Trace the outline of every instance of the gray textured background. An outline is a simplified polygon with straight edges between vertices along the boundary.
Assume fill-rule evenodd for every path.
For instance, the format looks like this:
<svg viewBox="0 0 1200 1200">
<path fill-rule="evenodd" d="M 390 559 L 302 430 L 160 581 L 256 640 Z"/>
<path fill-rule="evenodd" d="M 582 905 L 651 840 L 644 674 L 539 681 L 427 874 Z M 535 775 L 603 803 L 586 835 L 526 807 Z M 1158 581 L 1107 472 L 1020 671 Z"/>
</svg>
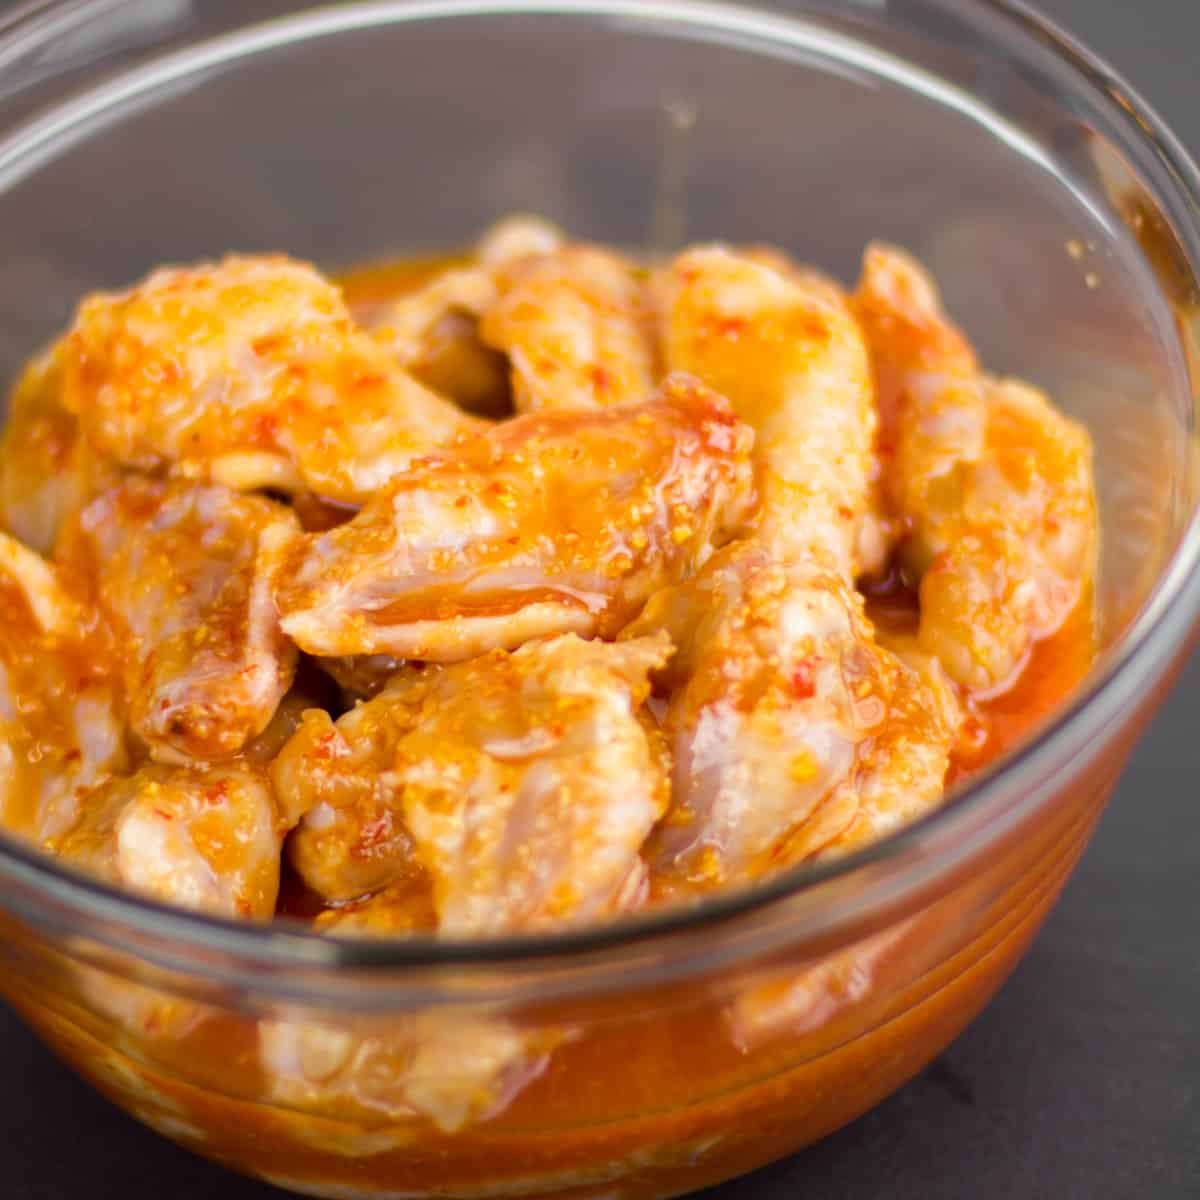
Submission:
<svg viewBox="0 0 1200 1200">
<path fill-rule="evenodd" d="M 1199 661 L 1188 672 L 1137 752 L 1085 861 L 1026 961 L 984 1015 L 929 1070 L 874 1112 L 802 1156 L 706 1194 L 704 1200 L 886 1199 L 893 1200 L 1040 1200 L 1200 1197 L 1200 797 L 1200 736 L 1196 716 L 1200 675 Z M 282 1193 L 231 1176 L 176 1150 L 97 1099 L 32 1040 L 8 1012 L 0 1007 L 0 1111 L 4 1113 L 0 1196 L 23 1200 L 125 1200 L 142 1195 L 184 1200 L 267 1200 Z M 1200 87 L 1196 84 L 1200 20 L 1199 0 L 1043 0 L 1042 7 L 1117 65 L 1200 154 Z"/>
</svg>

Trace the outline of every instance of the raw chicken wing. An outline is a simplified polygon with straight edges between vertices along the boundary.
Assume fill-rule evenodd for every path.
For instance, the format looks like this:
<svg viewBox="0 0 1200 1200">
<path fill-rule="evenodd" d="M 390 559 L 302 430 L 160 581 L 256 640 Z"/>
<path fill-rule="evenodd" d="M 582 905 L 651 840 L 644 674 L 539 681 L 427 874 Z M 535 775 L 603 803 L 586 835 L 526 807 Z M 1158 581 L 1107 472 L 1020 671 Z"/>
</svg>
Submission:
<svg viewBox="0 0 1200 1200">
<path fill-rule="evenodd" d="M 756 430 L 756 453 L 763 475 L 763 507 L 757 532 L 782 555 L 826 553 L 835 567 L 854 562 L 868 505 L 876 420 L 869 361 L 853 315 L 832 286 L 797 272 L 785 274 L 752 256 L 716 246 L 691 249 L 676 258 L 657 283 L 667 369 L 690 372 L 730 401 L 738 415 Z"/>
<path fill-rule="evenodd" d="M 263 539 L 299 527 L 288 508 L 261 497 L 241 495 L 222 486 L 132 478 L 93 502 L 81 515 L 77 533 L 68 537 L 65 557 L 91 575 L 100 606 L 119 637 L 132 726 L 159 761 L 225 758 L 264 730 L 291 682 L 297 653 L 280 631 L 268 583 L 259 563 Z"/>
<path fill-rule="evenodd" d="M 355 519 L 323 534 L 296 538 L 275 567 L 283 629 L 304 651 L 321 656 L 380 654 L 429 661 L 454 661 L 556 632 L 613 633 L 631 618 L 653 591 L 695 570 L 745 514 L 752 500 L 749 452 L 752 436 L 721 399 L 684 376 L 668 379 L 658 397 L 647 404 L 583 413 L 551 411 L 519 417 L 452 451 L 415 466 L 374 498 Z"/>
<path fill-rule="evenodd" d="M 158 271 L 127 293 L 94 295 L 83 302 L 65 348 L 65 407 L 77 414 L 92 446 L 126 466 L 150 472 L 163 469 L 245 490 L 268 487 L 291 492 L 308 490 L 343 501 L 360 502 L 432 447 L 449 443 L 474 427 L 468 417 L 403 372 L 379 343 L 353 325 L 339 291 L 308 266 L 279 257 L 257 257 Z"/>
<path fill-rule="evenodd" d="M 758 526 L 746 540 L 728 547 L 695 578 L 655 596 L 628 634 L 666 628 L 680 650 L 668 676 L 673 686 L 665 727 L 674 756 L 672 808 L 656 835 L 652 856 L 658 890 L 664 894 L 749 881 L 819 852 L 853 825 L 890 812 L 897 791 L 914 812 L 929 807 L 941 797 L 951 735 L 936 718 L 924 719 L 924 684 L 878 642 L 853 584 L 871 497 L 874 422 L 873 393 L 865 348 L 844 301 L 833 285 L 753 256 L 709 247 L 681 254 L 659 285 L 669 367 L 686 366 L 729 394 L 736 408 L 757 430 L 765 500 Z M 880 747 L 894 743 L 915 753 L 884 758 Z"/>
<path fill-rule="evenodd" d="M 441 932 L 474 936 L 520 929 L 575 924 L 639 901 L 644 880 L 639 849 L 668 802 L 657 749 L 636 712 L 649 694 L 648 673 L 664 663 L 671 649 L 665 637 L 628 641 L 616 647 L 569 636 L 523 647 L 511 655 L 499 652 L 434 676 L 415 728 L 398 744 L 393 774 L 401 788 L 402 809 L 418 855 L 432 879 Z"/>
<path fill-rule="evenodd" d="M 501 1112 L 520 1091 L 545 1071 L 551 1052 L 566 1036 L 558 1030 L 525 1031 L 502 1018 L 486 1014 L 450 1010 L 413 1013 L 406 1018 L 390 1016 L 384 1029 L 354 1029 L 306 1020 L 302 1014 L 281 1014 L 279 1019 L 259 1023 L 259 1058 L 273 1098 L 288 1107 L 335 1117 L 329 1128 L 334 1131 L 345 1129 L 347 1116 L 375 1126 L 382 1114 L 393 1128 L 379 1127 L 376 1136 L 387 1141 L 398 1123 L 425 1118 L 444 1133 L 452 1133 Z M 351 1143 L 341 1152 L 349 1154 L 370 1152 Z M 342 933 L 336 918 L 325 926 L 328 933 Z M 401 1137 L 413 1135 L 400 1124 Z"/>
<path fill-rule="evenodd" d="M 415 724 L 426 686 L 424 672 L 409 668 L 375 699 L 357 705 L 335 722 L 326 711 L 316 709 L 306 713 L 296 734 L 285 745 L 269 769 L 282 810 L 298 828 L 287 844 L 290 861 L 309 888 L 326 899 L 341 901 L 359 897 L 394 883 L 418 884 L 425 878 L 399 806 L 397 782 L 391 775 L 397 745 Z"/>
<path fill-rule="evenodd" d="M 761 546 L 751 541 L 728 548 L 691 583 L 656 596 L 630 633 L 664 626 L 681 648 L 668 676 L 675 685 L 665 728 L 673 753 L 672 810 L 655 835 L 652 858 L 661 894 L 746 882 L 811 856 L 877 811 L 887 817 L 902 801 L 911 813 L 924 810 L 940 799 L 951 739 L 918 676 L 878 645 L 854 587 L 812 558 L 777 559 Z M 884 758 L 884 746 L 898 751 Z"/>
<path fill-rule="evenodd" d="M 500 278 L 514 263 L 555 252 L 563 241 L 559 231 L 539 218 L 516 216 L 498 222 L 481 240 L 472 258 L 442 270 L 426 283 L 398 297 L 373 323 L 372 332 L 407 371 L 469 412 L 496 418 L 512 412 L 506 358 L 480 341 L 479 320 L 498 300 Z"/>
<path fill-rule="evenodd" d="M 273 915 L 278 890 L 283 828 L 279 820 L 269 784 L 260 771 L 241 763 L 224 766 L 172 767 L 150 764 L 129 777 L 117 777 L 86 798 L 82 819 L 55 847 L 63 858 L 100 877 L 163 902 L 227 917 L 268 919 Z"/>
<path fill-rule="evenodd" d="M 7 534 L 0 534 L 0 822 L 7 831 L 43 843 L 67 831 L 78 817 L 81 798 L 109 775 L 126 768 L 127 758 L 111 642 L 95 614 L 67 592 L 55 568 Z"/>
<path fill-rule="evenodd" d="M 1082 428 L 1057 411 L 1040 392 L 1013 381 L 994 381 L 981 373 L 968 343 L 944 314 L 934 285 L 920 266 L 901 251 L 877 245 L 868 251 L 855 304 L 872 350 L 893 451 L 886 477 L 892 502 L 912 531 L 904 550 L 909 568 L 921 578 L 920 642 L 961 685 L 980 692 L 1004 684 L 1013 676 L 1036 638 L 1053 633 L 1083 599 L 1094 565 L 1097 542 L 1090 441 Z"/>
<path fill-rule="evenodd" d="M 57 343 L 26 366 L 13 390 L 0 446 L 0 526 L 40 553 L 51 554 L 63 525 L 97 494 L 119 480 L 117 466 L 100 458 L 81 435 L 78 418 L 62 406 L 62 343 Z"/>
<path fill-rule="evenodd" d="M 630 264 L 608 251 L 585 245 L 569 245 L 549 254 L 521 261 L 501 277 L 499 300 L 486 310 L 480 328 L 483 341 L 508 355 L 512 368 L 512 390 L 517 411 L 601 408 L 644 400 L 652 393 L 655 380 L 654 352 L 643 289 Z"/>
<path fill-rule="evenodd" d="M 405 672 L 375 699 L 358 706 L 335 725 L 315 714 L 274 764 L 275 783 L 289 810 L 308 810 L 290 846 L 293 860 L 309 885 L 330 898 L 343 899 L 400 880 L 407 886 L 417 873 L 429 880 L 440 932 L 468 936 L 581 921 L 639 902 L 645 877 L 638 850 L 666 805 L 666 777 L 658 744 L 638 712 L 649 691 L 648 674 L 664 663 L 670 648 L 664 636 L 614 645 L 566 636 L 444 668 Z"/>
</svg>

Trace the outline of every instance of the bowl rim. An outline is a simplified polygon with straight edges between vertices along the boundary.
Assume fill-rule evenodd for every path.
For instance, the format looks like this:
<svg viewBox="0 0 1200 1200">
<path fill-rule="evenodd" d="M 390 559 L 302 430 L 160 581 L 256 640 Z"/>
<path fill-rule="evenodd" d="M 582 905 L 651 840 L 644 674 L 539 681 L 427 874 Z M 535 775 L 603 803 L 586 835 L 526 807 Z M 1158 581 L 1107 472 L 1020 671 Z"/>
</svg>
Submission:
<svg viewBox="0 0 1200 1200">
<path fill-rule="evenodd" d="M 1035 804 L 1006 796 L 1014 776 L 1060 766 L 1064 748 L 1087 746 L 1089 734 L 1133 703 L 1143 683 L 1161 680 L 1200 616 L 1200 507 L 1194 507 L 1148 598 L 1118 640 L 1101 669 L 1029 739 L 955 792 L 944 806 L 857 852 L 832 862 L 798 865 L 753 886 L 722 892 L 685 907 L 645 912 L 596 926 L 486 939 L 452 939 L 434 936 L 356 939 L 320 934 L 285 921 L 251 924 L 175 908 L 78 873 L 32 847 L 0 834 L 0 872 L 10 885 L 0 905 L 36 924 L 77 933 L 81 914 L 96 940 L 196 971 L 231 957 L 257 971 L 363 970 L 375 975 L 391 970 L 545 964 L 552 960 L 571 962 L 682 934 L 705 933 L 822 887 L 895 863 L 907 863 L 908 878 L 891 881 L 890 898 L 910 894 L 918 880 L 914 862 L 939 879 Z M 1118 72 L 1062 28 L 1020 0 L 958 0 L 957 14 L 984 13 L 999 18 L 1017 35 L 1037 42 L 1125 119 L 1157 160 L 1188 217 L 1172 230 L 1184 246 L 1193 278 L 1200 263 L 1200 170 L 1160 116 Z M 683 27 L 699 21 L 731 32 L 752 26 L 760 38 L 778 37 L 805 26 L 804 15 L 698 0 L 410 0 L 405 20 L 435 20 L 468 15 L 547 15 L 652 19 Z M 285 41 L 344 31 L 356 20 L 368 25 L 395 4 L 370 2 L 302 12 L 247 26 L 161 57 L 52 110 L 49 119 L 36 122 L 38 137 L 51 138 L 70 109 L 105 89 L 151 80 L 173 65 L 193 72 L 206 54 L 223 63 Z M 31 0 L 0 20 L 1 37 L 62 8 L 62 0 Z M 852 914 L 844 909 L 788 931 L 791 941 L 849 927 Z M 868 879 L 854 909 L 858 915 L 879 907 L 884 892 Z M 198 951 L 199 960 L 163 951 L 168 948 Z"/>
</svg>

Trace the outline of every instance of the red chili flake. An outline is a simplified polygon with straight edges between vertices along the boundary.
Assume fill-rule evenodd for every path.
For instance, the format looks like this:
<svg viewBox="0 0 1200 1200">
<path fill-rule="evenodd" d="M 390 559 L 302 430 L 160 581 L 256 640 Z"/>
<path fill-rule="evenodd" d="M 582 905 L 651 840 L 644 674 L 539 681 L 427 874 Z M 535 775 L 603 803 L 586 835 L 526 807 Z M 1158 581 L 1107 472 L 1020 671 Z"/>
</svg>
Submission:
<svg viewBox="0 0 1200 1200">
<path fill-rule="evenodd" d="M 354 380 L 355 386 L 358 390 L 367 390 L 383 386 L 386 382 L 385 377 L 377 372 L 363 372 Z"/>
<path fill-rule="evenodd" d="M 230 784 L 228 780 L 220 780 L 206 790 L 203 797 L 204 803 L 211 807 L 218 806 L 225 802 L 229 795 L 230 789 Z"/>
<path fill-rule="evenodd" d="M 794 668 L 792 678 L 792 688 L 794 696 L 798 699 L 802 700 L 810 698 L 815 694 L 815 673 L 813 660 L 803 658 Z"/>
<path fill-rule="evenodd" d="M 313 747 L 307 756 L 312 761 L 322 762 L 334 759 L 337 754 L 337 745 L 338 735 L 336 731 L 330 730 L 317 737 Z"/>
<path fill-rule="evenodd" d="M 823 345 L 829 341 L 831 334 L 829 322 L 816 313 L 808 312 L 797 313 L 789 332 L 798 339 Z"/>
<path fill-rule="evenodd" d="M 987 723 L 976 714 L 971 713 L 964 723 L 962 734 L 962 742 L 972 751 L 979 753 L 985 748 L 989 740 L 990 732 Z"/>
<path fill-rule="evenodd" d="M 279 431 L 279 419 L 277 413 L 262 413 L 253 420 L 251 427 L 251 440 L 257 445 L 268 445 L 274 443 L 277 439 Z"/>
<path fill-rule="evenodd" d="M 366 823 L 362 828 L 357 847 L 360 851 L 368 851 L 389 839 L 391 834 L 391 816 L 389 812 L 384 812 L 374 819 Z"/>
</svg>

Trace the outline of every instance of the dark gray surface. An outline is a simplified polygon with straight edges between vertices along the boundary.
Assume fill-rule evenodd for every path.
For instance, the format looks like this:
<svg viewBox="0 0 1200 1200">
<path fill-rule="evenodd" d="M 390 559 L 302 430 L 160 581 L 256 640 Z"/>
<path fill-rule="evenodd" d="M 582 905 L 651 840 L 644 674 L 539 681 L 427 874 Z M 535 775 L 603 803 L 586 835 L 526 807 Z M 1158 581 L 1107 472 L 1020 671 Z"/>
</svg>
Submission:
<svg viewBox="0 0 1200 1200">
<path fill-rule="evenodd" d="M 706 1194 L 705 1200 L 790 1200 L 794 1197 L 1006 1200 L 1200 1197 L 1200 725 L 1200 661 L 1193 664 L 1134 757 L 1088 855 L 1029 956 L 985 1014 L 923 1075 L 865 1118 L 801 1156 Z M 7 1011 L 0 1009 L 0 1101 L 5 1139 L 0 1196 L 23 1200 L 126 1200 L 143 1195 L 183 1200 L 263 1200 L 283 1194 L 233 1177 L 179 1151 L 100 1101 L 35 1043 Z M 1112 61 L 1157 105 L 1195 150 L 1200 150 L 1200 89 L 1195 82 L 1200 8 L 1195 0 L 1047 0 L 1042 6 Z"/>
</svg>

